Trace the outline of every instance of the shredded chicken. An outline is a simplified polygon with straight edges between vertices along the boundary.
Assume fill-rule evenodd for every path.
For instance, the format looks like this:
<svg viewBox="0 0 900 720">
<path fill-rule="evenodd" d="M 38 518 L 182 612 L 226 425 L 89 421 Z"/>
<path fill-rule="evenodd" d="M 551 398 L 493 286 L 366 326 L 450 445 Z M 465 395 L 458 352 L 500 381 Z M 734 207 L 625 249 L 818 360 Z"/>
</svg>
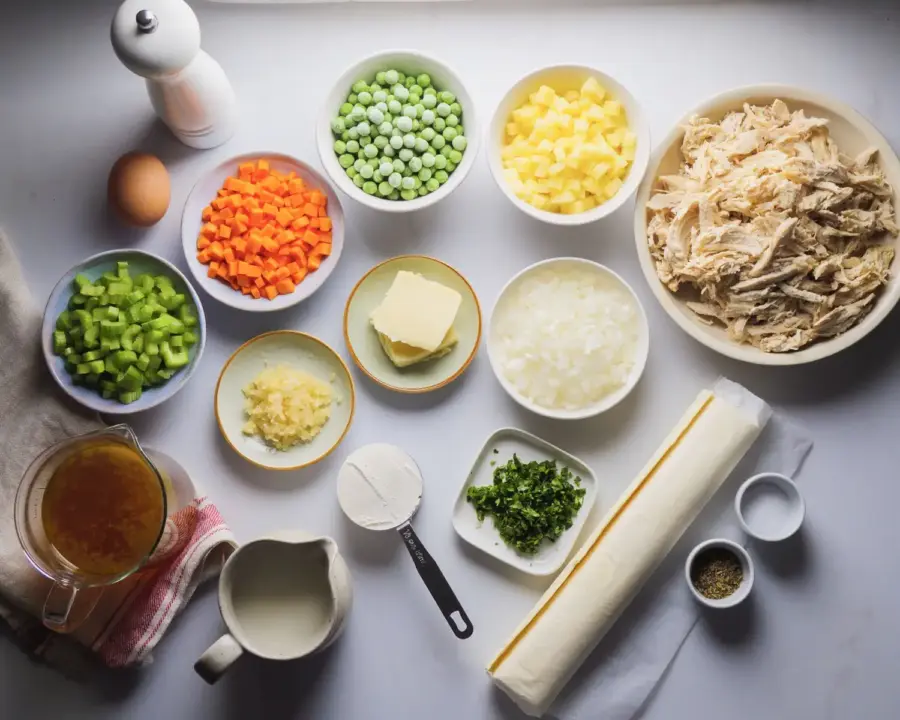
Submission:
<svg viewBox="0 0 900 720">
<path fill-rule="evenodd" d="M 732 112 L 718 123 L 694 116 L 686 128 L 682 148 L 683 162 L 678 175 L 662 176 L 648 204 L 648 242 L 659 279 L 673 292 L 687 290 L 691 296 L 688 305 L 702 322 L 723 324 L 735 341 L 749 343 L 766 352 L 793 352 L 819 339 L 833 337 L 853 327 L 871 309 L 890 272 L 896 235 L 900 234 L 892 202 L 893 192 L 878 164 L 876 149 L 868 149 L 853 159 L 843 155 L 829 135 L 825 119 L 807 117 L 802 110 L 791 112 L 782 100 L 763 107 L 745 105 L 742 112 Z"/>
</svg>

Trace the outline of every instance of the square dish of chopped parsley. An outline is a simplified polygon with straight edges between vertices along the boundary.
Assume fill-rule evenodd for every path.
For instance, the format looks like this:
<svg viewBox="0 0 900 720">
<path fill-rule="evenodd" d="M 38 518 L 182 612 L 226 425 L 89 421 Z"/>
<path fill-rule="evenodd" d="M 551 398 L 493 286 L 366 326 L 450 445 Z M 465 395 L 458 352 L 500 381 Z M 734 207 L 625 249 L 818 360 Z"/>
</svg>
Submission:
<svg viewBox="0 0 900 720">
<path fill-rule="evenodd" d="M 485 552 L 530 574 L 550 575 L 561 567 L 572 548 L 596 498 L 596 477 L 583 462 L 541 439 L 517 429 L 505 428 L 493 434 L 482 448 L 457 500 L 453 518 L 454 528 L 461 537 Z"/>
</svg>

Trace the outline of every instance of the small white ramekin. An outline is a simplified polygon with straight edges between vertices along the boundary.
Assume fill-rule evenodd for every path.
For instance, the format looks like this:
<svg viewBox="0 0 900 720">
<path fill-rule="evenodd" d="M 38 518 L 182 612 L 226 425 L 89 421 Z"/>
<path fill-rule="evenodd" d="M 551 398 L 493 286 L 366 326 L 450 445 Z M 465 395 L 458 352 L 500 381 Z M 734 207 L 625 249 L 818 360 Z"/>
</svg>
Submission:
<svg viewBox="0 0 900 720">
<path fill-rule="evenodd" d="M 692 594 L 698 602 L 710 608 L 721 609 L 733 607 L 744 601 L 750 593 L 754 579 L 754 567 L 750 556 L 742 546 L 730 540 L 722 538 L 717 538 L 702 542 L 695 547 L 688 556 L 685 566 L 685 578 Z M 743 579 L 737 590 L 726 598 L 718 599 L 711 599 L 704 596 L 696 589 L 692 581 L 691 572 L 694 563 L 699 554 L 705 551 L 719 548 L 733 552 L 741 563 L 743 574 Z"/>
<path fill-rule="evenodd" d="M 776 542 L 785 540 L 795 534 L 802 525 L 805 515 L 805 503 L 796 484 L 788 477 L 779 473 L 768 472 L 755 475 L 744 482 L 739 489 L 735 498 L 735 511 L 741 526 L 747 534 L 759 540 L 767 542 Z M 773 486 L 783 493 L 788 507 L 787 516 L 782 526 L 775 530 L 768 532 L 758 527 L 754 527 L 746 518 L 745 507 L 748 493 L 761 486 L 767 484 Z"/>
</svg>

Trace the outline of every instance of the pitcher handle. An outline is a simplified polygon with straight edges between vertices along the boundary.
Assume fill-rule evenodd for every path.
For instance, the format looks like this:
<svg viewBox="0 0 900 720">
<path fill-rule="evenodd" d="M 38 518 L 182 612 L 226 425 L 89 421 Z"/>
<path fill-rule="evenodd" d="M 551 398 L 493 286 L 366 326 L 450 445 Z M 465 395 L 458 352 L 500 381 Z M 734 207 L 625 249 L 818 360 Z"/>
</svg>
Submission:
<svg viewBox="0 0 900 720">
<path fill-rule="evenodd" d="M 47 596 L 43 607 L 42 618 L 43 624 L 48 628 L 56 632 L 64 633 L 69 631 L 69 617 L 79 590 L 76 586 L 54 582 Z"/>
<path fill-rule="evenodd" d="M 226 633 L 208 648 L 194 664 L 194 668 L 198 675 L 208 683 L 213 684 L 219 680 L 234 662 L 238 660 L 243 653 L 243 648 L 232 635 Z"/>
</svg>

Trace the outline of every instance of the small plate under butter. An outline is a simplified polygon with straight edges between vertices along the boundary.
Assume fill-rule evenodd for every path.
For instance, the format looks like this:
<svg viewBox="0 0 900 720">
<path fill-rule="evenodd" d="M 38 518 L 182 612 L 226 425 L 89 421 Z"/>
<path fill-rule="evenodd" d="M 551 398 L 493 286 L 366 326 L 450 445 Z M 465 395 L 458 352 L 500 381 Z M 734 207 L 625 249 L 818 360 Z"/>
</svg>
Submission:
<svg viewBox="0 0 900 720">
<path fill-rule="evenodd" d="M 556 573 L 566 561 L 597 498 L 597 480 L 590 468 L 582 461 L 559 448 L 527 432 L 514 428 L 502 428 L 492 434 L 481 449 L 458 495 L 453 512 L 453 527 L 462 539 L 495 558 L 525 573 L 537 576 L 546 576 Z M 545 541 L 535 555 L 526 557 L 504 543 L 489 516 L 479 523 L 474 507 L 466 499 L 469 486 L 484 486 L 492 483 L 494 468 L 510 460 L 514 453 L 524 462 L 555 460 L 559 468 L 566 467 L 581 480 L 580 486 L 586 490 L 582 505 L 574 519 L 573 525 L 554 542 Z"/>
<path fill-rule="evenodd" d="M 354 414 L 355 392 L 353 381 L 348 368 L 337 352 L 316 337 L 298 331 L 280 330 L 258 335 L 239 347 L 223 366 L 215 391 L 215 411 L 220 431 L 227 442 L 235 451 L 251 463 L 264 468 L 276 470 L 296 470 L 317 463 L 331 453 L 342 441 L 349 429 Z M 244 388 L 266 368 L 285 365 L 305 372 L 331 385 L 332 399 L 329 418 L 319 433 L 311 441 L 295 445 L 286 450 L 278 450 L 268 446 L 262 439 L 242 432 L 246 421 Z"/>
<path fill-rule="evenodd" d="M 449 384 L 465 371 L 475 356 L 480 342 L 482 323 L 480 306 L 475 292 L 463 276 L 452 267 L 436 259 L 418 255 L 405 255 L 390 259 L 369 270 L 357 284 L 349 296 L 344 315 L 344 336 L 349 351 L 354 361 L 367 376 L 385 388 L 404 393 L 422 393 L 432 391 Z M 400 368 L 391 362 L 371 321 L 372 312 L 382 303 L 399 271 L 411 272 L 455 290 L 462 298 L 452 326 L 457 338 L 456 344 L 447 353 L 429 360 Z"/>
</svg>

